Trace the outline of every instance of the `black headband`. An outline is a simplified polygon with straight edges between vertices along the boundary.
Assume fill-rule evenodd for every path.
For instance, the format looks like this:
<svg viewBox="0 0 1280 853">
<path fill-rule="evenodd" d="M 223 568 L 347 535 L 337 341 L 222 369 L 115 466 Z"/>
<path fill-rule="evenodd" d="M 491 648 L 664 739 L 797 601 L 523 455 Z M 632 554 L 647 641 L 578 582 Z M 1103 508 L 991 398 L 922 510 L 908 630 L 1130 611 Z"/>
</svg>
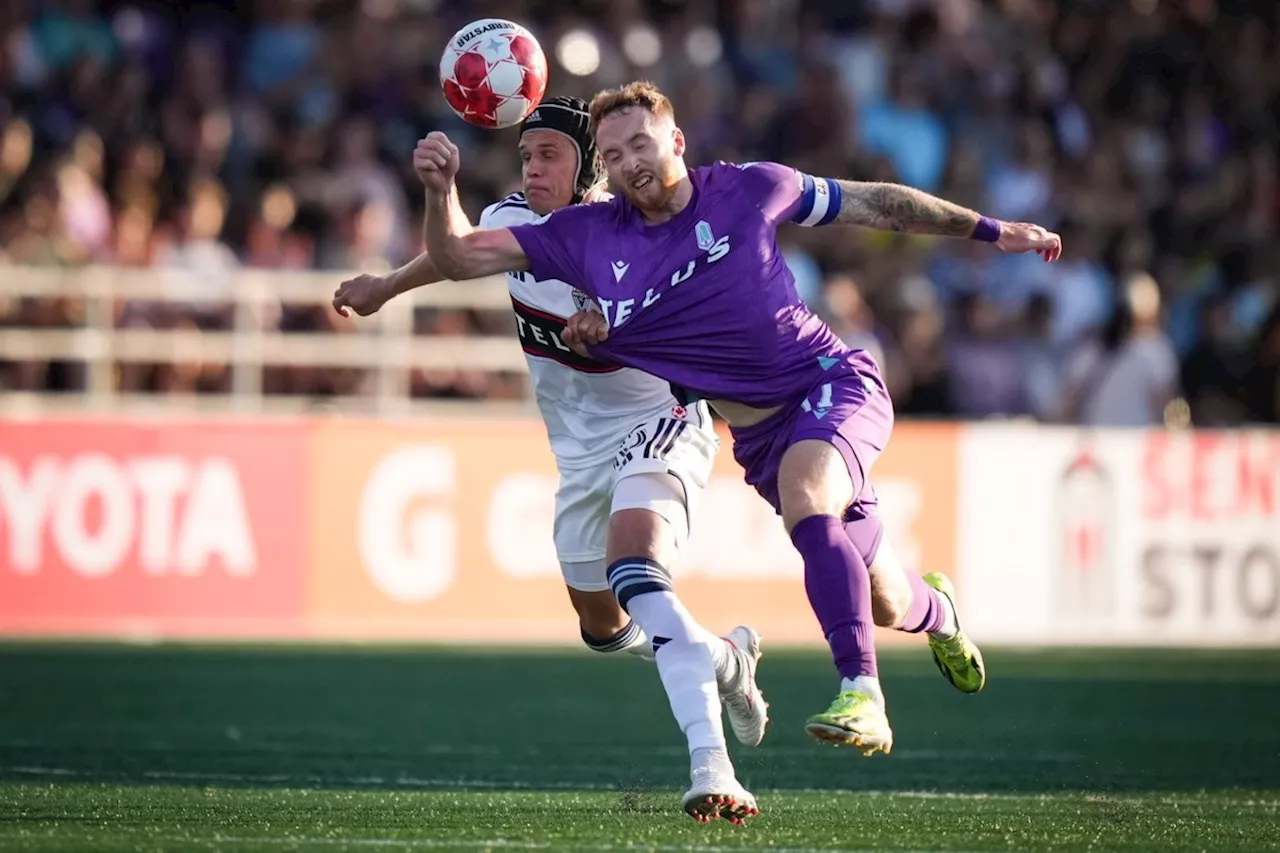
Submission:
<svg viewBox="0 0 1280 853">
<path fill-rule="evenodd" d="M 580 201 L 583 195 L 600 181 L 600 165 L 593 139 L 589 131 L 589 116 L 587 103 L 580 98 L 566 97 L 553 97 L 544 99 L 520 125 L 521 138 L 526 131 L 543 129 L 557 131 L 569 137 L 575 144 L 579 157 L 579 166 L 576 181 L 574 202 Z"/>
</svg>

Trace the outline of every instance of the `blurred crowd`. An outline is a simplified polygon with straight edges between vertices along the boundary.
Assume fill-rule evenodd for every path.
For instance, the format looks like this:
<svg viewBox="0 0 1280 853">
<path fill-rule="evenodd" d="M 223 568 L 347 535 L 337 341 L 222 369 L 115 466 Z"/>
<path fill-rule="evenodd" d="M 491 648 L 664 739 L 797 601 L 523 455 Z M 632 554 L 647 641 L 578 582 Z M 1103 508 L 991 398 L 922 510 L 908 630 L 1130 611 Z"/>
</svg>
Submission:
<svg viewBox="0 0 1280 853">
<path fill-rule="evenodd" d="M 1109 425 L 1280 422 L 1280 5 L 1266 0 L 380 0 L 193 0 L 8 0 L 0 8 L 0 259 L 21 264 L 169 266 L 193 273 L 173 304 L 121 304 L 116 321 L 129 327 L 226 329 L 225 274 L 242 267 L 376 271 L 400 264 L 419 251 L 420 192 L 408 160 L 416 139 L 431 129 L 446 129 L 462 148 L 464 201 L 471 214 L 519 185 L 514 132 L 475 131 L 454 118 L 440 95 L 436 66 L 445 38 L 474 17 L 506 17 L 529 25 L 550 55 L 552 93 L 584 95 L 632 78 L 650 78 L 673 95 L 694 163 L 772 159 L 822 175 L 905 182 L 1003 219 L 1035 221 L 1062 233 L 1066 250 L 1059 264 L 999 254 L 986 245 L 836 229 L 785 228 L 779 237 L 803 295 L 848 342 L 875 353 L 903 416 L 1010 417 Z M 117 371 L 125 391 L 226 390 L 224 366 L 134 365 Z M 421 372 L 414 377 L 415 397 L 512 397 L 525 392 L 510 376 Z M 0 286 L 0 326 L 73 327 L 83 321 L 75 300 L 11 300 Z M 320 395 L 362 393 L 360 372 L 279 370 L 264 378 L 268 393 Z M 423 335 L 500 334 L 511 328 L 503 313 L 422 310 L 415 327 Z M 0 363 L 0 387 L 76 391 L 84 370 L 56 363 Z M 350 332 L 352 325 L 323 308 L 286 306 L 269 320 L 287 330 Z"/>
</svg>

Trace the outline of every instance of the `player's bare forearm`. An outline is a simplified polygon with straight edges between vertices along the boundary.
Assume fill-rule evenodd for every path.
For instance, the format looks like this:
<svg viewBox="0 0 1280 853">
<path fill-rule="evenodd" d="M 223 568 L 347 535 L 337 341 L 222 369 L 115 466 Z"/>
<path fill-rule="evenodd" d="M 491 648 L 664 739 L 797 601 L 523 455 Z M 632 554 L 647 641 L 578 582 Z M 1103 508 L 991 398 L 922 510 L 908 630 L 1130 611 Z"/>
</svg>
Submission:
<svg viewBox="0 0 1280 853">
<path fill-rule="evenodd" d="M 445 280 L 445 276 L 439 271 L 428 253 L 424 252 L 397 269 L 387 274 L 389 296 L 398 296 L 414 289 L 436 283 Z"/>
<path fill-rule="evenodd" d="M 841 206 L 835 221 L 885 231 L 967 238 L 973 234 L 980 218 L 978 213 L 911 187 L 888 183 L 874 183 L 838 180 L 841 192 Z"/>
<path fill-rule="evenodd" d="M 476 230 L 462 207 L 456 187 L 449 195 L 452 233 L 462 239 Z"/>
<path fill-rule="evenodd" d="M 464 236 L 457 234 L 458 218 L 456 211 L 460 206 L 457 196 L 457 190 L 455 185 L 447 194 L 427 190 L 424 223 L 424 237 L 428 255 L 439 272 L 446 277 L 455 280 L 464 280 L 470 277 L 464 245 Z"/>
<path fill-rule="evenodd" d="M 440 273 L 451 280 L 463 281 L 500 273 L 528 269 L 528 261 L 519 243 L 509 229 L 473 229 L 457 204 L 455 187 L 447 195 L 429 191 L 426 195 L 426 211 L 424 228 L 427 253 Z M 457 233 L 462 227 L 466 230 L 464 234 Z"/>
</svg>

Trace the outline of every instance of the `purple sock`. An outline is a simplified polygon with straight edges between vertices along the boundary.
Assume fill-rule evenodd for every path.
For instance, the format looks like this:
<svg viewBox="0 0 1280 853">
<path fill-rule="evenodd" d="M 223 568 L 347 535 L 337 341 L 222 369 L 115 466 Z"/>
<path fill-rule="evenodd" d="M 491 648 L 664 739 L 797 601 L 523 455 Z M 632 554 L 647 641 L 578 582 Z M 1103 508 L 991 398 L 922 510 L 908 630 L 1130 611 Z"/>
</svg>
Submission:
<svg viewBox="0 0 1280 853">
<path fill-rule="evenodd" d="M 834 516 L 817 515 L 803 519 L 793 528 L 791 539 L 804 560 L 806 593 L 830 646 L 835 664 L 842 677 L 878 676 L 874 644 L 874 628 L 871 604 L 870 576 L 866 565 L 846 534 L 841 520 Z"/>
<path fill-rule="evenodd" d="M 912 591 L 912 602 L 899 630 L 909 633 L 934 632 L 941 629 L 945 621 L 946 611 L 939 592 L 926 584 L 923 579 L 913 571 L 907 570 L 906 572 Z"/>
</svg>

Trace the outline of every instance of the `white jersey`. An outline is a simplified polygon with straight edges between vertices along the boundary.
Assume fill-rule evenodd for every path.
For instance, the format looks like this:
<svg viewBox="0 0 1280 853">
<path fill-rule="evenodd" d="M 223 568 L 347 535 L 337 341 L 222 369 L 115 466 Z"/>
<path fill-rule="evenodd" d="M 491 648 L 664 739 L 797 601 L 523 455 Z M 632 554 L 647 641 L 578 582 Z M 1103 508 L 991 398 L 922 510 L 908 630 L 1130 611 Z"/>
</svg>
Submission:
<svg viewBox="0 0 1280 853">
<path fill-rule="evenodd" d="M 519 337 L 527 359 L 535 397 L 547 429 L 551 448 L 561 471 L 587 469 L 612 461 L 623 439 L 636 425 L 679 406 L 668 382 L 641 371 L 601 362 L 575 354 L 559 337 L 569 316 L 594 305 L 589 295 L 560 280 L 535 280 L 529 272 L 508 273 L 507 280 L 516 316 Z M 485 230 L 533 223 L 543 218 L 530 209 L 522 193 L 514 193 L 483 210 L 478 227 Z"/>
</svg>

